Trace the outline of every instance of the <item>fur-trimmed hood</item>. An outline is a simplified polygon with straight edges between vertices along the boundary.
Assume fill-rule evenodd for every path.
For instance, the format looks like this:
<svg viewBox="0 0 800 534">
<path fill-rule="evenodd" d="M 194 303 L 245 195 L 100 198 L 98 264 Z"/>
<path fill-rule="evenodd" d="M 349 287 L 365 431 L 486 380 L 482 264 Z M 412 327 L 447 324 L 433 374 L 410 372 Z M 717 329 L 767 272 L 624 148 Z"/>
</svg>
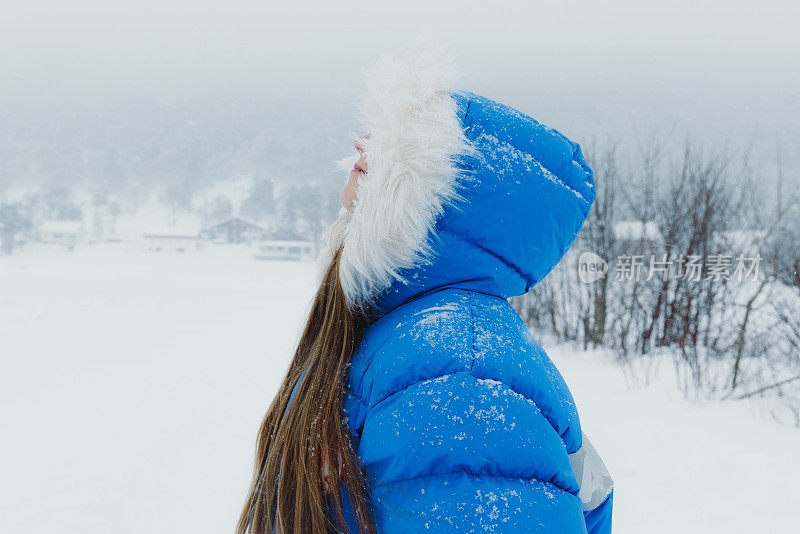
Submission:
<svg viewBox="0 0 800 534">
<path fill-rule="evenodd" d="M 379 61 L 366 75 L 367 92 L 362 102 L 363 131 L 372 135 L 362 142 L 370 170 L 359 181 L 354 209 L 344 210 L 325 232 L 326 252 L 322 262 L 328 261 L 335 249 L 342 248 L 340 278 L 350 306 L 386 312 L 414 296 L 444 287 L 460 287 L 505 297 L 521 294 L 540 281 L 562 257 L 582 226 L 595 196 L 593 176 L 577 145 L 562 134 L 509 107 L 470 93 L 452 92 L 449 64 L 429 49 L 419 48 L 402 57 L 388 57 Z"/>
</svg>

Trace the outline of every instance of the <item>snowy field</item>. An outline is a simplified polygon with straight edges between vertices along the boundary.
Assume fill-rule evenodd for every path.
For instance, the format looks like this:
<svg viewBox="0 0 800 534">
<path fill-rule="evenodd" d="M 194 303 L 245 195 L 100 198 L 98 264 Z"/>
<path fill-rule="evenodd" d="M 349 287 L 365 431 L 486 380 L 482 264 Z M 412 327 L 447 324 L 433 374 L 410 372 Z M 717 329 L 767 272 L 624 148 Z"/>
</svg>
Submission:
<svg viewBox="0 0 800 534">
<path fill-rule="evenodd" d="M 247 249 L 214 248 L 186 255 L 145 253 L 130 245 L 103 245 L 70 253 L 53 249 L 26 250 L 0 260 L 0 322 L 2 450 L 0 457 L 0 533 L 231 533 L 249 481 L 256 428 L 287 364 L 314 287 L 314 264 L 254 261 Z M 685 400 L 673 386 L 669 367 L 648 388 L 639 386 L 598 352 L 579 352 L 565 346 L 548 347 L 576 397 L 585 429 L 605 459 L 616 483 L 614 522 L 616 533 L 791 532 L 800 520 L 800 461 L 800 430 L 762 418 L 746 403 L 719 403 L 700 406 Z"/>
</svg>

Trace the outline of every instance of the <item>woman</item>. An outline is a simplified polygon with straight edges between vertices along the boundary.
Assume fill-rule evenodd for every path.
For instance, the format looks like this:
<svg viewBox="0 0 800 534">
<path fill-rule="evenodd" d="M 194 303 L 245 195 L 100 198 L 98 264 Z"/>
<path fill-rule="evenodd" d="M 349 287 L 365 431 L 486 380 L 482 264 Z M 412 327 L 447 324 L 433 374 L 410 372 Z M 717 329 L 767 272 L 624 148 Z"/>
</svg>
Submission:
<svg viewBox="0 0 800 534">
<path fill-rule="evenodd" d="M 342 196 L 343 210 L 326 233 L 329 253 L 322 280 L 289 371 L 264 420 L 259 437 L 254 481 L 239 524 L 239 532 L 507 532 L 590 533 L 610 532 L 612 490 L 609 476 L 582 433 L 574 402 L 561 376 L 505 299 L 527 292 L 553 268 L 578 234 L 595 196 L 592 173 L 575 142 L 513 109 L 471 93 L 449 93 L 445 67 L 434 55 L 420 48 L 403 58 L 381 60 L 368 75 L 363 111 L 367 135 L 356 141 L 357 158 Z"/>
</svg>

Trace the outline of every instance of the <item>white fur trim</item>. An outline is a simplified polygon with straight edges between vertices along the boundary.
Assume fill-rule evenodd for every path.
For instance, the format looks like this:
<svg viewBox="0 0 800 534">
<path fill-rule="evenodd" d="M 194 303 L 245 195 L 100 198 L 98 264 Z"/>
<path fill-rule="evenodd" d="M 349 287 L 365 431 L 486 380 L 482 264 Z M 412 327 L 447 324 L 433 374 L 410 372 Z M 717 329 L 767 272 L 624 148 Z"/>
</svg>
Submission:
<svg viewBox="0 0 800 534">
<path fill-rule="evenodd" d="M 424 47 L 418 47 L 403 57 L 386 57 L 378 61 L 366 75 L 366 95 L 362 102 L 362 119 L 364 130 L 372 136 L 362 141 L 369 169 L 359 182 L 355 207 L 350 211 L 342 209 L 338 217 L 326 231 L 327 253 L 322 261 L 329 261 L 334 251 L 341 245 L 340 278 L 349 306 L 365 309 L 396 280 L 402 280 L 399 271 L 419 265 L 431 259 L 432 250 L 428 242 L 429 235 L 446 205 L 458 199 L 456 183 L 459 171 L 455 162 L 457 155 L 469 152 L 469 144 L 459 123 L 456 106 L 448 91 L 451 69 L 440 53 Z"/>
</svg>

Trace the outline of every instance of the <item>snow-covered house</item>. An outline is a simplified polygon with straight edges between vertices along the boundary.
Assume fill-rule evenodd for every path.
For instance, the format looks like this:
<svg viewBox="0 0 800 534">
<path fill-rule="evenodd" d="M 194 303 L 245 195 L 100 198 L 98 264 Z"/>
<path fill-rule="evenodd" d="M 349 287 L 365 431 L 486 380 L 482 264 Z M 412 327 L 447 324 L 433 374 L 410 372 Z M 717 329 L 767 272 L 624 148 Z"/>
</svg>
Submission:
<svg viewBox="0 0 800 534">
<path fill-rule="evenodd" d="M 39 229 L 39 239 L 44 243 L 65 246 L 68 250 L 72 251 L 80 240 L 82 229 L 82 221 L 50 220 L 43 223 Z"/>
<path fill-rule="evenodd" d="M 266 260 L 282 260 L 309 261 L 315 259 L 316 248 L 314 242 L 304 241 L 265 240 L 260 242 L 255 254 L 255 259 Z"/>
<path fill-rule="evenodd" d="M 194 250 L 201 248 L 202 240 L 197 234 L 159 233 L 144 234 L 144 244 L 145 250 L 156 252 L 177 252 L 181 253 Z"/>
<path fill-rule="evenodd" d="M 627 254 L 638 254 L 654 251 L 663 240 L 657 225 L 654 221 L 644 221 L 631 220 L 627 221 L 619 221 L 614 224 L 614 237 L 619 250 Z"/>
<path fill-rule="evenodd" d="M 720 232 L 714 236 L 716 242 L 716 246 L 720 248 L 720 252 L 736 255 L 754 255 L 760 253 L 764 245 L 768 238 L 767 232 L 763 230 L 731 230 Z"/>
<path fill-rule="evenodd" d="M 258 241 L 266 237 L 266 230 L 263 228 L 251 222 L 241 218 L 236 217 L 204 229 L 200 232 L 200 236 L 215 243 L 252 243 Z"/>
</svg>

